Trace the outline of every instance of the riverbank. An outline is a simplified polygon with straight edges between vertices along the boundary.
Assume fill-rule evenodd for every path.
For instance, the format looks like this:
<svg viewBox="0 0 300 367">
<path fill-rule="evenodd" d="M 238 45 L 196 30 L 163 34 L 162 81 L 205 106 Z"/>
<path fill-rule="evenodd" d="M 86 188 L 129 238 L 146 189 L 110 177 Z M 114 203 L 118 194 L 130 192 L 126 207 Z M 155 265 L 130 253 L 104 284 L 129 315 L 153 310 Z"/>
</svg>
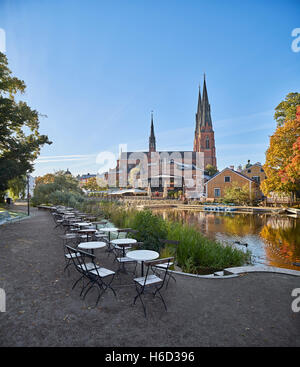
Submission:
<svg viewBox="0 0 300 367">
<path fill-rule="evenodd" d="M 293 289 L 299 287 L 299 278 L 283 274 L 257 273 L 223 279 L 213 278 L 201 278 L 176 275 L 176 282 L 171 281 L 164 295 L 168 308 L 167 313 L 160 302 L 151 298 L 147 299 L 148 319 L 144 317 L 141 304 L 131 305 L 136 292 L 132 279 L 124 275 L 121 285 L 117 278 L 114 282 L 117 298 L 107 291 L 95 310 L 79 298 L 80 288 L 71 289 L 73 283 L 78 277 L 77 273 L 72 271 L 69 275 L 63 272 L 64 264 L 62 242 L 57 236 L 63 232 L 58 228 L 54 231 L 54 224 L 49 211 L 32 209 L 33 216 L 27 220 L 0 228 L 0 245 L 1 249 L 0 266 L 0 288 L 5 289 L 7 298 L 6 313 L 0 313 L 0 346 L 18 347 L 65 347 L 93 346 L 98 347 L 184 347 L 219 346 L 300 347 L 300 314 L 292 311 L 291 304 L 294 298 L 290 296 Z M 95 251 L 96 255 L 104 267 L 115 269 L 117 265 L 101 250 Z M 95 301 L 91 296 L 90 302 Z"/>
<path fill-rule="evenodd" d="M 127 198 L 119 200 L 119 202 L 126 205 L 131 207 L 135 207 L 140 210 L 147 209 L 171 209 L 184 210 L 207 211 L 219 211 L 220 208 L 237 213 L 263 213 L 281 215 L 279 214 L 295 215 L 296 217 L 300 217 L 300 209 L 280 207 L 247 206 L 229 205 L 231 206 L 221 204 L 215 205 L 217 204 L 185 204 L 181 201 L 175 200 L 161 199 L 147 200 L 135 198 Z"/>
</svg>

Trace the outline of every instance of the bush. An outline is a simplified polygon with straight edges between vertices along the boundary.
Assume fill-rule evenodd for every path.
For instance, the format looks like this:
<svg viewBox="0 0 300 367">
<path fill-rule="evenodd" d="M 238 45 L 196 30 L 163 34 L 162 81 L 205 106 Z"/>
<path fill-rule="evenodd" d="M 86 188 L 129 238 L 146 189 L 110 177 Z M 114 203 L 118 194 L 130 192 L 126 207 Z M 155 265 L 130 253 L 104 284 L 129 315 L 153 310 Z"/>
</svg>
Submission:
<svg viewBox="0 0 300 367">
<path fill-rule="evenodd" d="M 135 215 L 132 225 L 133 228 L 138 231 L 138 235 L 135 236 L 137 240 L 144 243 L 144 248 L 160 252 L 162 245 L 158 239 L 166 239 L 168 234 L 166 222 L 160 217 L 156 216 L 152 212 L 148 210 L 143 211 L 139 212 Z"/>
</svg>

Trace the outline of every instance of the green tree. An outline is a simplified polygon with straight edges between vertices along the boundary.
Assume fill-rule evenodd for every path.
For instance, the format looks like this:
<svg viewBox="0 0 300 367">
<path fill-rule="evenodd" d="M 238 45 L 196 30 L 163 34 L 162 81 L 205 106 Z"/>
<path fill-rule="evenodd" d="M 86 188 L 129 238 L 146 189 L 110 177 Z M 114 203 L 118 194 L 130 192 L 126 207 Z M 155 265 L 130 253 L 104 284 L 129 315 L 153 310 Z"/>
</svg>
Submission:
<svg viewBox="0 0 300 367">
<path fill-rule="evenodd" d="M 23 197 L 25 196 L 25 192 L 27 181 L 26 176 L 19 176 L 21 177 L 16 177 L 8 181 L 8 193 L 9 197 L 13 198 L 14 200 L 20 197 L 20 196 Z"/>
<path fill-rule="evenodd" d="M 218 171 L 216 167 L 210 164 L 209 163 L 206 167 L 206 171 L 207 171 L 209 176 L 214 176 Z"/>
<path fill-rule="evenodd" d="M 239 186 L 237 182 L 233 182 L 231 186 L 225 189 L 224 200 L 226 202 L 232 202 L 239 205 L 244 205 L 249 204 L 251 200 L 249 188 L 248 184 L 246 184 L 242 187 Z"/>
<path fill-rule="evenodd" d="M 296 106 L 300 104 L 300 93 L 294 92 L 295 93 L 290 93 L 286 96 L 285 100 L 280 103 L 279 104 L 275 109 L 274 119 L 277 121 L 277 126 L 281 126 L 287 121 L 296 119 Z"/>
<path fill-rule="evenodd" d="M 41 147 L 45 144 L 51 144 L 47 136 L 39 134 L 39 113 L 35 110 L 31 109 L 25 102 L 16 100 L 17 93 L 23 93 L 26 87 L 24 81 L 12 76 L 8 64 L 6 56 L 0 52 L 0 201 L 3 200 L 4 192 L 9 188 L 9 181 L 17 177 L 21 177 L 27 173 L 33 171 L 33 163 L 39 154 Z"/>
<path fill-rule="evenodd" d="M 85 201 L 77 179 L 71 175 L 67 174 L 63 171 L 57 171 L 54 176 L 54 181 L 46 184 L 41 183 L 35 187 L 34 191 L 34 195 L 32 199 L 33 205 L 46 204 L 62 205 L 66 205 L 74 207 L 80 202 Z"/>
</svg>

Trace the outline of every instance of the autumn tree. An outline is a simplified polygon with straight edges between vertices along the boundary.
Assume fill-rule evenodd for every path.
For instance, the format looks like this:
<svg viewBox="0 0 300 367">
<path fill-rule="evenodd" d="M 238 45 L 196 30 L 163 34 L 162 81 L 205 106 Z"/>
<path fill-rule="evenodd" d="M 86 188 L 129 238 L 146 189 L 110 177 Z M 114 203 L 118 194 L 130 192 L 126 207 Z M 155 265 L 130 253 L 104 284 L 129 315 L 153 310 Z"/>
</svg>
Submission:
<svg viewBox="0 0 300 367">
<path fill-rule="evenodd" d="M 274 119 L 277 121 L 277 126 L 282 126 L 286 121 L 295 120 L 296 118 L 296 109 L 300 104 L 300 93 L 293 92 L 295 93 L 290 93 L 286 96 L 285 100 L 280 103 L 275 109 Z"/>
<path fill-rule="evenodd" d="M 45 144 L 51 144 L 47 136 L 39 134 L 39 113 L 35 110 L 31 109 L 25 102 L 16 100 L 17 93 L 23 93 L 26 87 L 24 81 L 12 76 L 8 64 L 5 54 L 0 52 L 0 200 L 4 199 L 4 192 L 9 188 L 9 181 L 15 178 L 23 176 L 33 171 L 33 163 L 39 154 L 41 147 Z"/>
<path fill-rule="evenodd" d="M 295 190 L 296 192 L 300 190 L 300 136 L 299 136 L 296 141 L 293 145 L 292 150 L 292 154 L 289 159 L 289 161 L 285 167 L 279 172 L 281 179 L 284 183 L 288 183 L 290 181 L 295 186 Z"/>
<path fill-rule="evenodd" d="M 96 191 L 100 191 L 104 189 L 107 185 L 104 179 L 97 177 L 92 177 L 87 180 L 87 181 L 82 187 L 87 190 Z"/>
<path fill-rule="evenodd" d="M 291 194 L 295 195 L 300 189 L 299 150 L 300 124 L 299 120 L 294 119 L 294 120 L 285 121 L 283 125 L 277 127 L 276 131 L 270 138 L 270 145 L 266 153 L 266 161 L 263 167 L 267 177 L 261 184 L 261 188 L 264 194 L 267 195 L 271 192 L 275 192 L 283 194 Z"/>
<path fill-rule="evenodd" d="M 38 176 L 35 181 L 35 186 L 39 185 L 40 184 L 44 184 L 53 183 L 55 178 L 55 175 L 50 173 L 48 173 L 43 176 Z"/>
</svg>

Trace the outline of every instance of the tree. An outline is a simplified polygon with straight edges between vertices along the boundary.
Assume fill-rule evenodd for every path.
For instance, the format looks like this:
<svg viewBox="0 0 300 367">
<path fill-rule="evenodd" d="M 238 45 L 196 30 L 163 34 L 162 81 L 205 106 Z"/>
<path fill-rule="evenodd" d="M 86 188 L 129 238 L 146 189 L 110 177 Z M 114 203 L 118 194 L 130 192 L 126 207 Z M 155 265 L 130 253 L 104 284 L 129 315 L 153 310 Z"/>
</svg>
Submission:
<svg viewBox="0 0 300 367">
<path fill-rule="evenodd" d="M 107 185 L 103 179 L 101 178 L 92 177 L 87 180 L 87 181 L 82 187 L 87 190 L 95 191 L 99 191 L 103 190 L 106 186 Z"/>
<path fill-rule="evenodd" d="M 226 188 L 225 187 L 224 201 L 227 202 L 232 202 L 236 204 L 239 204 L 244 205 L 250 203 L 251 199 L 250 195 L 249 186 L 248 184 L 243 185 L 245 186 L 240 187 L 237 182 L 233 182 L 231 186 Z"/>
<path fill-rule="evenodd" d="M 300 189 L 300 136 L 299 136 L 296 141 L 293 145 L 292 150 L 292 154 L 289 159 L 289 163 L 280 171 L 279 172 L 282 182 L 286 184 L 290 181 L 295 187 L 295 192 L 299 191 Z"/>
<path fill-rule="evenodd" d="M 300 126 L 300 121 L 295 120 L 291 120 L 285 122 L 282 126 L 278 126 L 274 134 L 270 138 L 270 145 L 266 153 L 266 161 L 263 167 L 267 177 L 261 184 L 261 188 L 264 194 L 267 195 L 271 192 L 277 192 L 283 194 L 296 194 L 296 192 L 300 190 L 300 176 L 299 163 L 299 148 Z"/>
<path fill-rule="evenodd" d="M 8 193 L 10 198 L 16 199 L 20 197 L 25 197 L 25 191 L 27 183 L 27 179 L 26 176 L 19 176 L 21 177 L 16 177 L 8 181 Z"/>
<path fill-rule="evenodd" d="M 24 101 L 16 101 L 15 97 L 17 93 L 24 93 L 26 87 L 24 81 L 12 76 L 8 64 L 6 56 L 0 52 L 0 200 L 3 200 L 4 192 L 8 189 L 9 181 L 17 177 L 21 177 L 27 173 L 33 171 L 33 163 L 39 154 L 41 147 L 45 144 L 51 144 L 47 136 L 39 134 L 39 112 L 30 108 Z"/>
<path fill-rule="evenodd" d="M 295 120 L 296 116 L 296 106 L 300 104 L 300 93 L 290 93 L 286 96 L 285 100 L 280 103 L 275 109 L 274 119 L 277 121 L 277 126 L 282 126 L 286 121 Z"/>
<path fill-rule="evenodd" d="M 218 171 L 216 167 L 210 164 L 209 163 L 206 167 L 206 171 L 207 171 L 209 176 L 214 176 Z"/>
<path fill-rule="evenodd" d="M 36 178 L 35 183 L 36 186 L 40 184 L 44 184 L 53 183 L 55 178 L 55 175 L 53 174 L 48 173 L 43 176 L 40 176 Z"/>
<path fill-rule="evenodd" d="M 36 186 L 34 190 L 34 195 L 32 199 L 33 205 L 45 204 L 64 205 L 75 207 L 76 205 L 84 200 L 82 193 L 82 191 L 79 186 L 78 180 L 70 174 L 67 174 L 63 171 L 59 171 L 54 174 L 54 181 L 47 183 L 41 183 Z"/>
</svg>

